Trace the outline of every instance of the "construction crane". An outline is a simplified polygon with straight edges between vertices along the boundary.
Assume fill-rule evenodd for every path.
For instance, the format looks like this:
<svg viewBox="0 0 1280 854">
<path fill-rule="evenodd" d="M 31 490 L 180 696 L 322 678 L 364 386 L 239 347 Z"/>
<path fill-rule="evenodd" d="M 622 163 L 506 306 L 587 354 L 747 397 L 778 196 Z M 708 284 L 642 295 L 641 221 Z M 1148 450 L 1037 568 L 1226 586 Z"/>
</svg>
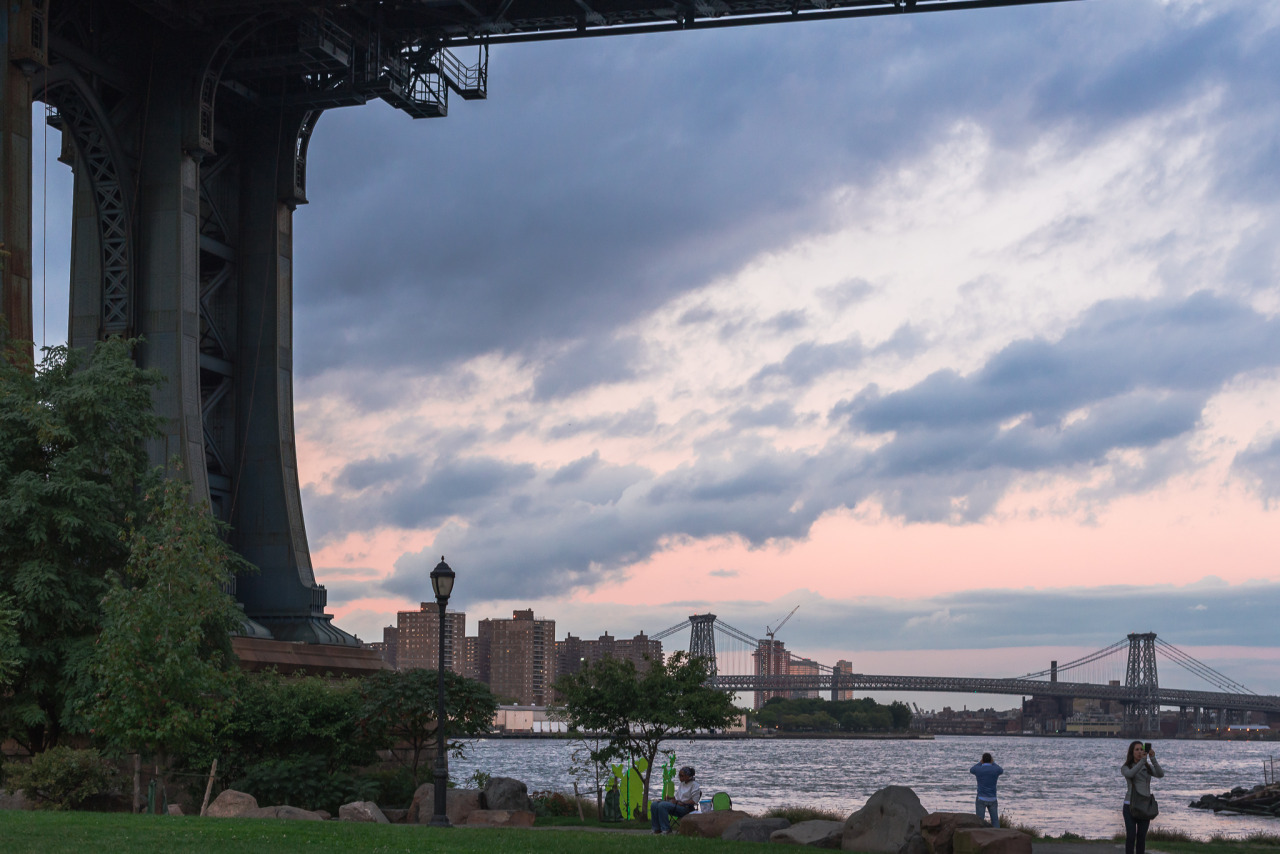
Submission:
<svg viewBox="0 0 1280 854">
<path fill-rule="evenodd" d="M 796 605 L 773 629 L 766 625 L 766 634 L 771 642 L 773 641 L 776 633 L 778 631 L 786 624 L 798 609 L 800 605 Z"/>
<path fill-rule="evenodd" d="M 776 632 L 780 630 L 790 619 L 798 609 L 800 605 L 797 605 L 779 622 L 773 627 L 766 626 L 766 634 L 769 640 L 769 644 L 765 652 L 764 666 L 765 675 L 774 675 L 774 661 L 775 653 L 774 640 Z"/>
</svg>

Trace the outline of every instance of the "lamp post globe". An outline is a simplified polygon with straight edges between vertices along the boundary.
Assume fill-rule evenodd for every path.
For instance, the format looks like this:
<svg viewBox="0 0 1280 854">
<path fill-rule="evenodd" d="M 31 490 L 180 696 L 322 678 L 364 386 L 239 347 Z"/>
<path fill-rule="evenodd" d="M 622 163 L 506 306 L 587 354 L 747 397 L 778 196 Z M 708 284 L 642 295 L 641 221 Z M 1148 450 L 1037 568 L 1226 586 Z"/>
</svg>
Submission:
<svg viewBox="0 0 1280 854">
<path fill-rule="evenodd" d="M 430 574 L 432 586 L 437 601 L 439 622 L 438 655 L 438 693 L 436 737 L 437 751 L 433 780 L 434 813 L 429 825 L 435 827 L 451 827 L 447 814 L 447 787 L 448 781 L 445 686 L 445 677 L 446 607 L 454 585 L 455 574 L 443 557 Z"/>
</svg>

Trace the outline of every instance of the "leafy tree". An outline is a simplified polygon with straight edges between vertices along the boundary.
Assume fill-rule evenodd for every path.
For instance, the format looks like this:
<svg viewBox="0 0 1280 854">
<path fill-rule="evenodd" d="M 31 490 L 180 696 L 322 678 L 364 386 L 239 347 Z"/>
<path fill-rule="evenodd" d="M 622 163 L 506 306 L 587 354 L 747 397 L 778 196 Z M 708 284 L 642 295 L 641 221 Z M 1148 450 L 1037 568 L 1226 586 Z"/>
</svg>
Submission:
<svg viewBox="0 0 1280 854">
<path fill-rule="evenodd" d="M 563 706 L 563 715 L 576 730 L 607 735 L 608 743 L 591 757 L 596 761 L 625 756 L 645 759 L 648 765 L 644 773 L 644 803 L 648 809 L 651 776 L 662 742 L 670 738 L 688 735 L 698 730 L 723 728 L 738 716 L 729 694 L 704 686 L 710 674 L 708 660 L 679 651 L 663 661 L 651 661 L 647 671 L 639 673 L 631 660 L 605 658 L 559 680 L 555 687 Z"/>
<path fill-rule="evenodd" d="M 438 698 L 438 674 L 436 670 L 413 669 L 406 671 L 381 671 L 365 678 L 362 688 L 364 707 L 361 723 L 377 740 L 393 748 L 392 752 L 409 768 L 416 788 L 423 753 L 435 745 Z M 446 715 L 448 719 L 446 737 L 471 736 L 490 731 L 497 702 L 487 685 L 445 670 Z M 394 750 L 397 745 L 407 746 L 407 751 Z M 461 746 L 452 742 L 450 747 L 457 751 Z"/>
<path fill-rule="evenodd" d="M 0 710 L 0 738 L 11 737 L 33 754 L 56 744 L 64 729 L 78 728 L 71 700 L 85 690 L 87 665 L 99 628 L 101 599 L 108 587 L 105 574 L 125 566 L 128 544 L 121 535 L 138 506 L 143 488 L 158 481 L 159 474 L 149 469 L 143 441 L 159 434 L 159 419 L 152 413 L 150 396 L 161 375 L 137 368 L 130 355 L 135 342 L 117 339 L 99 343 L 90 355 L 63 347 L 47 349 L 39 367 L 0 356 L 0 594 L 8 595 L 18 613 L 16 658 L 11 692 Z"/>
<path fill-rule="evenodd" d="M 90 668 L 97 692 L 84 706 L 95 737 L 115 753 L 138 753 L 155 757 L 160 768 L 167 769 L 170 756 L 212 741 L 217 727 L 227 717 L 233 683 L 230 635 L 244 619 L 228 591 L 234 569 L 248 566 L 219 538 L 216 524 L 206 506 L 191 504 L 189 484 L 169 479 L 144 496 L 145 521 L 129 536 L 129 557 L 122 576 L 113 574 L 102 602 L 102 627 Z"/>
<path fill-rule="evenodd" d="M 17 626 L 20 614 L 12 607 L 12 599 L 5 595 L 0 595 L 0 688 L 7 687 L 11 682 L 16 671 L 19 657 L 18 636 Z"/>
</svg>

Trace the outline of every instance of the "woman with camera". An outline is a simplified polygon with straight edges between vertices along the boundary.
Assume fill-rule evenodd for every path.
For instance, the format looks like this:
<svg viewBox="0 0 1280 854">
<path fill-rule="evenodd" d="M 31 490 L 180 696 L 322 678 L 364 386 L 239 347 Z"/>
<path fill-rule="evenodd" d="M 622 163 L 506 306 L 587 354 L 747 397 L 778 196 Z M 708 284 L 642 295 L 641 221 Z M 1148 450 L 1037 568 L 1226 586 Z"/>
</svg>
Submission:
<svg viewBox="0 0 1280 854">
<path fill-rule="evenodd" d="M 1129 745 L 1125 762 L 1120 769 L 1127 782 L 1127 790 L 1122 813 L 1126 831 L 1125 854 L 1145 854 L 1145 842 L 1150 822 L 1159 810 L 1150 789 L 1151 777 L 1162 778 L 1164 773 L 1155 757 L 1151 744 L 1133 740 Z"/>
</svg>

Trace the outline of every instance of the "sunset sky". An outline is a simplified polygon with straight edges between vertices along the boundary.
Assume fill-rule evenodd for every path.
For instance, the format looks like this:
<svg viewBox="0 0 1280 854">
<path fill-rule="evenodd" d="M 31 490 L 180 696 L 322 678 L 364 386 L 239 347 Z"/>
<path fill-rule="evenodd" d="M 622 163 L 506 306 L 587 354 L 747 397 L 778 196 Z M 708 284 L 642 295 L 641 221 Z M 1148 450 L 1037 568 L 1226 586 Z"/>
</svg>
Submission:
<svg viewBox="0 0 1280 854">
<path fill-rule="evenodd" d="M 708 609 L 755 636 L 801 605 L 780 636 L 795 651 L 862 671 L 1011 676 L 1067 660 L 1138 631 L 1153 631 L 1260 692 L 1280 694 L 1280 4 L 1239 0 L 1090 0 L 1041 6 L 494 47 L 488 101 L 452 104 L 448 119 L 417 122 L 379 102 L 325 114 L 310 145 L 307 205 L 295 214 L 296 424 L 312 559 L 338 625 L 374 641 L 396 613 L 431 597 L 427 573 L 443 553 L 458 574 L 454 603 L 473 621 L 527 606 L 578 636 L 654 632 Z M 70 172 L 55 160 L 49 168 L 49 280 L 66 254 Z M 66 296 L 49 287 L 47 336 L 63 335 Z"/>
</svg>

